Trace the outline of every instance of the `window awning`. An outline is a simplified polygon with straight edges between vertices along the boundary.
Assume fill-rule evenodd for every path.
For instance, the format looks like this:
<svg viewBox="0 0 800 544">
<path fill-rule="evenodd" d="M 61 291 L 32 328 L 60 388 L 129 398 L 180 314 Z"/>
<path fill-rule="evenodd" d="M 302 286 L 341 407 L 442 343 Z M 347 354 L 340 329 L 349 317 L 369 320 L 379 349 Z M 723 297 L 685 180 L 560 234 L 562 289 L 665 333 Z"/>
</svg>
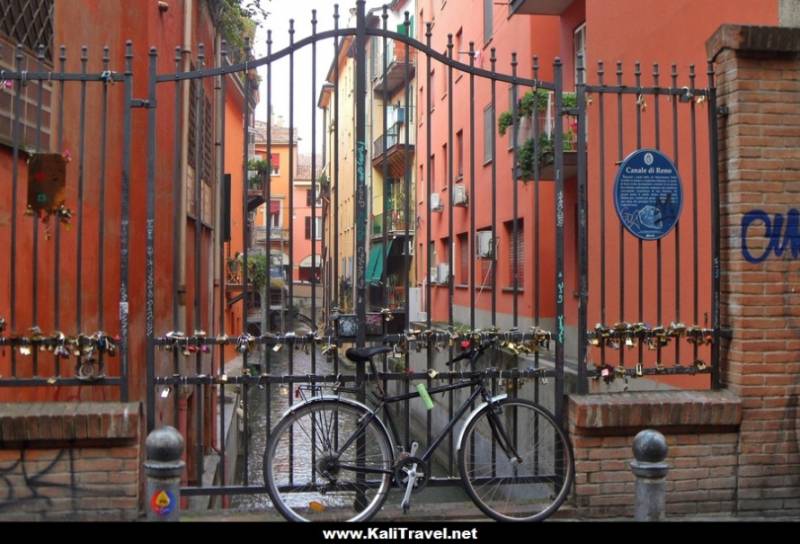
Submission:
<svg viewBox="0 0 800 544">
<path fill-rule="evenodd" d="M 269 213 L 272 214 L 279 214 L 281 205 L 280 201 L 276 200 L 272 200 L 271 202 L 270 200 Z"/>
<path fill-rule="evenodd" d="M 302 268 L 312 268 L 312 257 L 313 256 L 309 255 L 300 262 L 299 267 Z M 322 261 L 320 255 L 314 255 L 314 265 L 318 268 L 322 266 Z"/>
<path fill-rule="evenodd" d="M 371 249 L 365 279 L 367 283 L 380 283 L 386 258 L 389 254 L 391 250 L 393 240 L 389 240 L 385 253 L 383 243 L 379 242 L 374 244 Z"/>
</svg>

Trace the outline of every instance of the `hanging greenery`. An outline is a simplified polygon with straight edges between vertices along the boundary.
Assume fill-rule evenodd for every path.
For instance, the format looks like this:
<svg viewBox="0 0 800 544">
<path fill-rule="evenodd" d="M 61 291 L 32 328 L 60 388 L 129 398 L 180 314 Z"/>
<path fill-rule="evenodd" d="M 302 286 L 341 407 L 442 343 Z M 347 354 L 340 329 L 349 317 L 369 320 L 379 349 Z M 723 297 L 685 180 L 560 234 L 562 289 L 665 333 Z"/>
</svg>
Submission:
<svg viewBox="0 0 800 544">
<path fill-rule="evenodd" d="M 252 254 L 247 256 L 246 262 L 247 266 L 248 282 L 254 287 L 259 290 L 267 286 L 269 281 L 269 270 L 267 256 L 260 254 Z M 240 255 L 240 262 L 245 262 L 244 255 Z"/>
<path fill-rule="evenodd" d="M 539 172 L 543 168 L 553 163 L 554 157 L 554 143 L 550 136 L 546 134 L 540 134 L 538 146 L 534 146 L 534 139 L 528 139 L 520 148 L 518 153 L 519 169 L 519 177 L 523 180 L 530 180 L 534 178 L 534 166 L 538 162 Z M 572 151 L 574 143 L 570 140 L 565 138 L 562 143 L 563 151 Z"/>
<path fill-rule="evenodd" d="M 206 0 L 211 15 L 219 32 L 228 45 L 228 56 L 234 64 L 244 60 L 244 52 L 245 42 L 248 37 L 252 43 L 254 39 L 256 30 L 267 18 L 269 14 L 265 7 L 270 0 Z"/>
<path fill-rule="evenodd" d="M 546 112 L 550 91 L 543 89 L 537 89 L 534 91 L 529 91 L 519 99 L 517 109 L 517 117 L 520 118 L 530 117 L 534 111 L 539 112 Z M 513 125 L 513 110 L 502 112 L 498 118 L 498 131 L 501 136 L 505 135 L 508 128 Z M 569 109 L 574 108 L 577 103 L 576 93 L 572 92 L 564 92 L 562 95 L 562 107 Z"/>
</svg>

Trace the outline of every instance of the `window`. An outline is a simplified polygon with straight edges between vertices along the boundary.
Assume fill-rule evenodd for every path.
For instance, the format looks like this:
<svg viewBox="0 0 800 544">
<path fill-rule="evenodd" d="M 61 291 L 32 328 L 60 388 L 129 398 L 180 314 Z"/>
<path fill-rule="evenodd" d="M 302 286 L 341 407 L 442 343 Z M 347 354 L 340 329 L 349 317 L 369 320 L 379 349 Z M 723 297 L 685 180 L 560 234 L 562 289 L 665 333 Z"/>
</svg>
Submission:
<svg viewBox="0 0 800 544">
<path fill-rule="evenodd" d="M 518 129 L 519 122 L 518 124 L 513 125 L 507 130 L 508 138 L 508 150 L 511 151 L 514 149 L 514 134 L 519 134 Z M 515 93 L 515 87 L 511 85 L 508 90 L 508 111 L 513 115 L 514 111 Z M 517 139 L 517 147 L 520 144 L 519 139 Z M 517 115 L 519 115 L 519 111 L 517 111 Z M 519 97 L 517 93 L 517 100 Z"/>
<path fill-rule="evenodd" d="M 24 2 L 20 2 L 13 0 L 0 0 L 0 11 L 3 15 L 0 25 L 0 32 L 9 38 L 10 43 L 21 44 L 31 52 L 36 53 L 40 44 L 44 46 L 45 59 L 51 63 L 53 58 L 53 24 L 54 0 L 28 0 Z"/>
<path fill-rule="evenodd" d="M 31 0 L 24 2 L 13 0 L 0 0 L 0 70 L 17 71 L 14 46 L 18 44 L 23 45 L 22 53 L 23 58 L 20 70 L 35 71 L 48 71 L 52 69 L 53 51 L 53 22 L 54 0 Z M 36 147 L 37 138 L 45 150 L 49 149 L 51 129 L 51 114 L 50 110 L 52 83 L 45 81 L 29 81 L 20 89 L 21 111 L 16 113 L 19 130 L 18 144 L 20 148 Z M 13 131 L 15 114 L 13 109 L 14 99 L 17 93 L 17 85 L 4 86 L 11 82 L 0 82 L 0 143 L 13 145 Z M 42 93 L 41 131 L 37 133 L 39 110 L 37 106 L 40 89 Z M 44 61 L 41 67 L 37 56 L 39 45 L 44 46 Z"/>
<path fill-rule="evenodd" d="M 459 130 L 456 134 L 456 180 L 459 180 L 463 178 L 463 130 Z"/>
<path fill-rule="evenodd" d="M 493 109 L 491 104 L 484 109 L 484 144 L 483 155 L 484 163 L 492 162 L 493 156 L 494 126 L 493 119 Z"/>
<path fill-rule="evenodd" d="M 584 23 L 577 27 L 574 33 L 573 45 L 574 49 L 574 69 L 575 83 L 578 84 L 578 73 L 577 69 L 578 65 L 578 59 L 579 55 L 583 57 L 583 66 L 586 67 L 586 24 Z"/>
<path fill-rule="evenodd" d="M 484 0 L 484 43 L 489 42 L 492 36 L 493 32 L 493 16 L 494 0 Z"/>
<path fill-rule="evenodd" d="M 524 231 L 522 219 L 517 219 L 516 240 L 514 230 L 514 221 L 505 222 L 506 237 L 508 241 L 508 253 L 509 271 L 508 280 L 509 286 L 513 288 L 515 284 L 515 267 L 516 269 L 516 285 L 518 289 L 522 290 L 524 282 Z"/>
<path fill-rule="evenodd" d="M 430 90 L 430 94 L 433 95 L 433 88 L 432 86 L 436 80 L 436 76 L 435 69 L 431 69 L 430 74 L 430 85 L 429 83 Z M 435 108 L 434 105 L 434 100 L 432 99 L 428 105 L 429 111 L 433 112 Z"/>
<path fill-rule="evenodd" d="M 449 162 L 448 147 L 447 143 L 443 144 L 442 153 L 443 161 L 442 159 L 443 167 L 443 182 L 445 186 L 449 186 L 450 179 L 448 175 L 448 168 Z"/>
<path fill-rule="evenodd" d="M 493 258 L 489 259 L 482 258 L 477 260 L 480 264 L 480 269 L 476 271 L 476 282 L 481 290 L 488 288 L 491 288 L 494 282 L 494 274 L 497 261 L 495 253 L 496 245 L 492 250 Z M 489 228 L 479 230 L 478 232 L 487 231 L 491 233 L 492 229 Z"/>
<path fill-rule="evenodd" d="M 313 198 L 314 194 L 312 189 L 306 189 L 306 206 L 310 208 L 313 206 Z M 316 207 L 321 207 L 321 203 L 320 190 L 319 186 L 317 186 L 316 196 L 317 198 Z"/>
<path fill-rule="evenodd" d="M 315 217 L 314 220 L 314 233 L 313 231 L 314 240 L 320 240 L 322 223 L 321 225 L 321 217 Z M 305 239 L 310 240 L 312 239 L 312 230 L 311 232 L 312 218 L 307 216 L 305 219 Z"/>
<path fill-rule="evenodd" d="M 439 262 L 443 264 L 447 264 L 450 269 L 450 260 L 450 256 L 452 248 L 451 243 L 449 238 L 442 238 L 441 241 L 442 250 L 440 260 Z M 442 283 L 449 283 L 449 277 L 441 278 L 440 276 L 439 281 Z M 448 275 L 452 277 L 454 270 L 448 270 Z"/>
<path fill-rule="evenodd" d="M 448 92 L 449 70 L 443 66 L 441 71 L 440 84 L 440 93 L 443 101 L 446 97 Z M 446 48 L 443 53 L 446 57 L 448 52 Z"/>
<path fill-rule="evenodd" d="M 188 137 L 188 163 L 194 168 L 199 168 L 201 180 L 209 184 L 214 180 L 213 170 L 213 127 L 211 102 L 207 96 L 201 80 L 193 79 L 190 88 L 189 126 Z M 200 152 L 200 158 L 196 157 L 196 140 L 199 136 L 200 140 L 199 144 Z"/>
<path fill-rule="evenodd" d="M 273 153 L 271 156 L 270 167 L 271 165 L 271 176 L 276 176 L 280 175 L 280 155 L 277 153 Z"/>
<path fill-rule="evenodd" d="M 429 247 L 429 268 L 437 267 L 438 261 L 436 249 L 436 245 L 435 241 L 431 241 Z"/>
<path fill-rule="evenodd" d="M 458 278 L 459 283 L 463 285 L 469 284 L 470 264 L 470 260 L 469 243 L 467 233 L 458 234 L 459 267 Z"/>
<path fill-rule="evenodd" d="M 435 174 L 436 170 L 435 165 L 435 156 L 433 153 L 430 158 L 430 165 L 429 172 L 431 191 L 436 191 Z"/>
<path fill-rule="evenodd" d="M 272 200 L 270 203 L 270 209 L 269 213 L 270 221 L 270 227 L 273 229 L 280 229 L 282 224 L 281 217 L 281 200 Z"/>
</svg>

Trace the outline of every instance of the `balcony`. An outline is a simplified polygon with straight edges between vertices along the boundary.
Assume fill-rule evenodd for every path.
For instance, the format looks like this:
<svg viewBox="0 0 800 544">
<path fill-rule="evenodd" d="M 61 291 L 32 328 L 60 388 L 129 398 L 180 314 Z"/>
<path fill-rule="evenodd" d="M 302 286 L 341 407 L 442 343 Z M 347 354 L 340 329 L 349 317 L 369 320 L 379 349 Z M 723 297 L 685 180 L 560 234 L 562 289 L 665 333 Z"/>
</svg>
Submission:
<svg viewBox="0 0 800 544">
<path fill-rule="evenodd" d="M 518 174 L 519 178 L 525 181 L 532 180 L 538 174 L 540 180 L 555 180 L 554 157 L 555 129 L 556 123 L 560 123 L 562 131 L 563 171 L 564 179 L 568 180 L 577 176 L 577 117 L 570 115 L 557 116 L 554 93 L 540 88 L 534 92 L 529 92 L 520 98 L 517 112 L 519 126 L 515 129 L 511 110 L 502 113 L 498 120 L 498 130 L 501 137 L 506 136 L 510 148 L 513 136 L 510 132 L 516 130 L 517 138 L 519 169 Z M 562 108 L 574 108 L 576 104 L 575 92 L 565 92 L 562 96 Z"/>
<path fill-rule="evenodd" d="M 388 221 L 384 221 L 384 213 L 378 214 L 372 216 L 372 224 L 371 235 L 373 239 L 382 237 L 385 225 L 387 229 L 387 236 L 391 237 L 399 235 L 405 235 L 406 226 L 405 215 L 402 210 L 389 210 Z M 409 234 L 413 235 L 414 230 L 413 225 L 409 225 Z"/>
<path fill-rule="evenodd" d="M 384 76 L 382 59 L 375 68 L 376 72 L 373 82 L 373 92 L 377 95 L 381 95 L 385 92 L 389 97 L 404 86 L 407 80 L 410 85 L 415 75 L 415 64 L 413 60 L 406 57 L 406 46 L 401 42 L 394 42 L 392 47 L 391 42 L 386 54 L 386 72 Z M 406 81 L 406 71 L 408 68 L 408 78 Z M 415 49 L 410 48 L 410 55 Z"/>
<path fill-rule="evenodd" d="M 373 143 L 372 157 L 373 167 L 377 168 L 381 168 L 385 160 L 388 161 L 388 169 L 390 175 L 395 175 L 402 176 L 405 171 L 406 163 L 413 165 L 415 149 L 415 140 L 413 127 L 409 127 L 409 141 L 406 143 L 406 133 L 405 126 L 401 123 L 395 123 L 388 129 L 387 133 L 379 136 Z"/>
<path fill-rule="evenodd" d="M 276 228 L 274 227 L 270 229 L 270 241 L 275 242 L 285 242 L 289 240 L 289 233 L 287 229 Z M 266 242 L 267 232 L 267 227 L 259 226 L 253 229 L 252 246 L 264 244 Z"/>
<path fill-rule="evenodd" d="M 561 15 L 573 2 L 573 0 L 510 0 L 509 5 L 510 15 L 520 14 L 539 15 Z"/>
</svg>

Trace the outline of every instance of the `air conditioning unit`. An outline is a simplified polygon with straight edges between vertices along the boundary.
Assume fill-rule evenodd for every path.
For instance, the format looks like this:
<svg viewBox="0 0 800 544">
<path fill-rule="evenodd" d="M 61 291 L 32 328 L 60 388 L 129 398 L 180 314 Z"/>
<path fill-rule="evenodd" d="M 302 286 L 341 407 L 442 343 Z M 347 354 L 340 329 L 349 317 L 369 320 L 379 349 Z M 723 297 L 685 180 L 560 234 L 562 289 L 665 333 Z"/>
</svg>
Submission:
<svg viewBox="0 0 800 544">
<path fill-rule="evenodd" d="M 430 268 L 429 282 L 432 284 L 436 284 L 439 283 L 438 274 L 438 267 L 434 266 Z"/>
<path fill-rule="evenodd" d="M 449 263 L 440 263 L 438 266 L 438 279 L 440 283 L 444 284 L 449 283 L 450 277 Z"/>
<path fill-rule="evenodd" d="M 481 259 L 494 259 L 494 243 L 491 231 L 477 231 L 476 245 L 477 257 Z"/>
<path fill-rule="evenodd" d="M 431 211 L 439 212 L 443 210 L 443 206 L 441 202 L 440 195 L 437 193 L 431 193 L 430 198 L 430 207 Z"/>
<path fill-rule="evenodd" d="M 453 187 L 453 206 L 459 206 L 466 207 L 468 202 L 468 198 L 466 190 L 464 184 L 455 184 Z"/>
</svg>

